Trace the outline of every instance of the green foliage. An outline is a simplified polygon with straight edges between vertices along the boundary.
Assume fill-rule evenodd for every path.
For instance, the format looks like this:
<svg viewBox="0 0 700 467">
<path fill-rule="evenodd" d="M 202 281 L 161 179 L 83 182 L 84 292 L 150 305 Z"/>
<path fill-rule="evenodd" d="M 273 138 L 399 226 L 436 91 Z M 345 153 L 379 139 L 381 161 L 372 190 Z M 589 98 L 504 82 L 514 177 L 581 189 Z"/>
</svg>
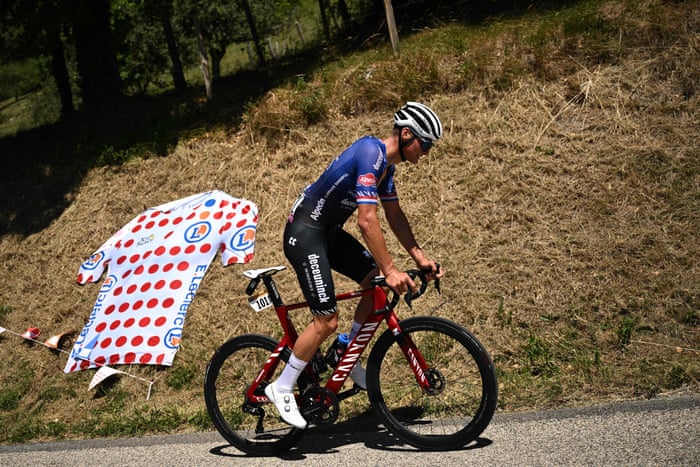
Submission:
<svg viewBox="0 0 700 467">
<path fill-rule="evenodd" d="M 12 310 L 13 309 L 9 306 L 5 305 L 0 305 L 0 322 L 5 319 L 5 318 Z"/>
<path fill-rule="evenodd" d="M 194 379 L 198 377 L 198 370 L 197 368 L 185 365 L 178 365 L 171 369 L 169 374 L 166 380 L 166 384 L 173 389 L 183 389 L 189 386 Z"/>
<path fill-rule="evenodd" d="M 547 376 L 551 376 L 556 372 L 557 368 L 552 357 L 550 344 L 546 342 L 544 338 L 534 335 L 530 335 L 524 349 L 527 359 L 527 363 L 530 373 L 534 376 L 540 375 Z"/>
<path fill-rule="evenodd" d="M 617 343 L 620 347 L 624 347 L 629 344 L 634 328 L 636 324 L 636 320 L 630 316 L 624 316 L 618 326 L 617 331 Z"/>
</svg>

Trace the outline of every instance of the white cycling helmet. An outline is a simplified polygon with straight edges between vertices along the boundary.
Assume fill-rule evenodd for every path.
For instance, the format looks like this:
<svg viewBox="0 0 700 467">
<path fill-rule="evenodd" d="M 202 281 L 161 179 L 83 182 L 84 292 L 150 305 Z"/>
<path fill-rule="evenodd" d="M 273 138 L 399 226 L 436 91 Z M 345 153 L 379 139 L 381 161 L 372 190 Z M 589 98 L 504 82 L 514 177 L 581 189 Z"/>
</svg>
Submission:
<svg viewBox="0 0 700 467">
<path fill-rule="evenodd" d="M 394 122 L 396 127 L 408 127 L 415 135 L 424 140 L 436 141 L 442 136 L 442 126 L 438 117 L 430 108 L 423 104 L 416 102 L 408 102 L 394 114 Z"/>
</svg>

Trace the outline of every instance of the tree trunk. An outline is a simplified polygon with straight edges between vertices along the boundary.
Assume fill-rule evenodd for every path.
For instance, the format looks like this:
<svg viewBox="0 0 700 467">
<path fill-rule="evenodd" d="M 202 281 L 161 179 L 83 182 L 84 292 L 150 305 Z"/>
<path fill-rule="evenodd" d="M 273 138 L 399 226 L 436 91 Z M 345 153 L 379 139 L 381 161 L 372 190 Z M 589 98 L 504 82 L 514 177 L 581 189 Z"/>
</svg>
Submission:
<svg viewBox="0 0 700 467">
<path fill-rule="evenodd" d="M 250 30 L 257 56 L 261 65 L 264 65 L 266 62 L 265 54 L 261 43 L 258 34 L 254 19 L 248 0 L 242 0 L 241 3 L 243 6 L 247 20 Z"/>
<path fill-rule="evenodd" d="M 171 12 L 165 8 L 160 9 L 160 20 L 164 33 L 170 59 L 172 64 L 171 73 L 174 85 L 177 92 L 184 92 L 186 88 L 186 81 L 184 75 L 183 69 L 172 28 L 171 17 Z"/>
<path fill-rule="evenodd" d="M 330 29 L 328 20 L 327 15 L 326 0 L 318 0 L 319 6 L 322 22 L 323 29 L 326 40 L 330 40 Z"/>
<path fill-rule="evenodd" d="M 340 14 L 343 21 L 343 28 L 347 31 L 351 30 L 351 19 L 347 5 L 345 0 L 338 0 L 338 5 Z"/>
<path fill-rule="evenodd" d="M 110 8 L 108 0 L 76 0 L 73 21 L 74 26 L 77 64 L 80 77 L 80 83 L 83 106 L 89 112 L 97 112 L 109 108 L 121 98 L 121 84 L 115 52 L 112 43 L 112 39 L 109 21 L 110 15 Z"/>
<path fill-rule="evenodd" d="M 57 28 L 49 28 L 47 31 L 51 59 L 50 68 L 53 77 L 60 97 L 61 107 L 60 112 L 61 118 L 68 117 L 74 113 L 73 96 L 66 64 L 64 50 L 64 46 Z"/>
<path fill-rule="evenodd" d="M 204 42 L 199 21 L 195 15 L 194 21 L 195 31 L 197 39 L 197 42 L 200 59 L 200 69 L 202 72 L 205 86 L 206 96 L 208 100 L 212 98 L 212 81 L 207 57 L 207 53 Z"/>
</svg>

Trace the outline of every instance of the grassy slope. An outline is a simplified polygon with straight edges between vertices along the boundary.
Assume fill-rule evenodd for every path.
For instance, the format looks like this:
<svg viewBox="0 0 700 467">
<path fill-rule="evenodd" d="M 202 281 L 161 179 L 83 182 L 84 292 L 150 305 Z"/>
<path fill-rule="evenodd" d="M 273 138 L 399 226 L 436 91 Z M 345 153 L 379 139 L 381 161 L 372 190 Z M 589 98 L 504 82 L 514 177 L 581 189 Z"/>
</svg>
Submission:
<svg viewBox="0 0 700 467">
<path fill-rule="evenodd" d="M 447 130 L 444 139 L 418 167 L 399 167 L 400 196 L 423 247 L 449 270 L 442 297 L 427 297 L 403 315 L 435 313 L 465 324 L 485 343 L 497 363 L 501 387 L 500 410 L 511 411 L 653 396 L 700 388 L 700 340 L 699 205 L 698 36 L 699 2 L 609 2 L 562 11 L 554 15 L 497 21 L 478 29 L 454 24 L 424 31 L 403 39 L 401 61 L 392 60 L 387 49 L 360 53 L 330 64 L 304 82 L 270 91 L 248 114 L 239 131 L 208 129 L 180 141 L 167 157 L 132 161 L 122 166 L 93 169 L 71 196 L 67 209 L 41 232 L 24 237 L 9 234 L 0 238 L 0 326 L 21 331 L 33 324 L 47 334 L 81 329 L 96 297 L 96 286 L 78 287 L 72 282 L 79 263 L 116 230 L 144 208 L 196 192 L 217 188 L 255 201 L 262 211 L 254 267 L 285 263 L 278 243 L 286 212 L 301 188 L 339 151 L 353 139 L 367 133 L 383 134 L 389 129 L 391 110 L 408 97 L 426 101 L 439 111 Z M 150 401 L 145 400 L 147 385 L 125 377 L 92 393 L 86 391 L 92 372 L 63 376 L 64 357 L 5 333 L 0 336 L 0 442 L 16 442 L 30 439 L 130 434 L 208 428 L 200 387 L 205 365 L 213 350 L 228 337 L 244 332 L 272 333 L 274 319 L 252 315 L 244 301 L 241 268 L 224 269 L 215 262 L 188 315 L 183 345 L 172 369 L 132 368 L 133 374 L 156 381 Z M 290 301 L 298 297 L 291 274 L 281 275 L 281 292 Z M 346 415 L 367 409 L 365 400 L 343 406 Z M 398 254 L 398 262 L 410 267 L 406 255 Z"/>
</svg>

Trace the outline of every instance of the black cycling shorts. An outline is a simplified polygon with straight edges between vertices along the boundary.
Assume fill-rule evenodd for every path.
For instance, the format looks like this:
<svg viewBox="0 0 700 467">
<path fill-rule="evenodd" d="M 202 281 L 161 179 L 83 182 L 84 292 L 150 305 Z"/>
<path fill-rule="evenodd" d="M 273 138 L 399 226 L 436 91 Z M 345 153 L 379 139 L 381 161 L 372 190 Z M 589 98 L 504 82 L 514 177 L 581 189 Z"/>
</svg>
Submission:
<svg viewBox="0 0 700 467">
<path fill-rule="evenodd" d="M 323 230 L 307 226 L 298 221 L 287 223 L 284 233 L 284 253 L 296 272 L 301 289 L 312 313 L 316 315 L 330 315 L 337 311 L 334 283 L 331 274 L 332 269 L 350 278 L 359 284 L 371 272 L 377 267 L 369 251 L 356 239 L 340 227 L 332 230 Z"/>
</svg>

